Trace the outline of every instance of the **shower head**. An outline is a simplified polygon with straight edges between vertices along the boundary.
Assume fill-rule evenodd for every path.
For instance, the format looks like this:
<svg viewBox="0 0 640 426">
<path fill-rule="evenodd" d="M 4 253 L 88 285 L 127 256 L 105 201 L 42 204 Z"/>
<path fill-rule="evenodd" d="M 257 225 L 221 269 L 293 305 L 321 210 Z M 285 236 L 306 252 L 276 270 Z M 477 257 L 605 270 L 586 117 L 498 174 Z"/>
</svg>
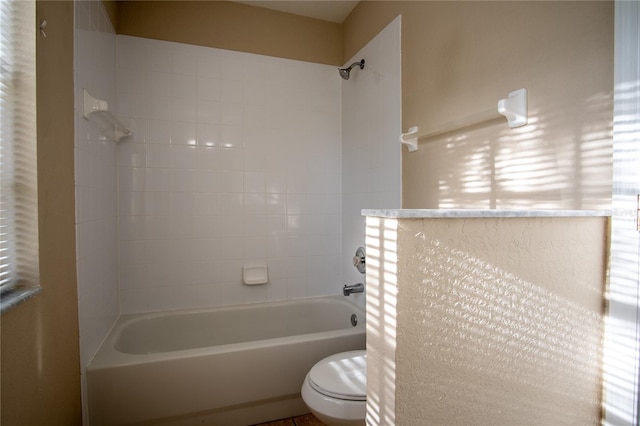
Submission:
<svg viewBox="0 0 640 426">
<path fill-rule="evenodd" d="M 365 64 L 365 60 L 363 58 L 361 61 L 352 63 L 348 68 L 339 68 L 339 73 L 342 78 L 346 80 L 349 80 L 350 74 L 351 69 L 356 66 L 359 66 L 361 70 L 362 69 L 363 69 Z"/>
</svg>

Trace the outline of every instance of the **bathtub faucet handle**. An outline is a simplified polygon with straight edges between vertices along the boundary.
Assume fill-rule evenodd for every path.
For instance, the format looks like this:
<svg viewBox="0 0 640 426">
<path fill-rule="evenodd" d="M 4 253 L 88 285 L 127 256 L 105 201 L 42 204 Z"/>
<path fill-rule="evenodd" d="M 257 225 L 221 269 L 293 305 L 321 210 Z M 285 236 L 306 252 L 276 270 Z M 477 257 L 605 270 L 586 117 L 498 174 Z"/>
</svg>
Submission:
<svg viewBox="0 0 640 426">
<path fill-rule="evenodd" d="M 362 283 L 356 283 L 358 284 L 350 285 L 344 285 L 343 290 L 343 294 L 344 296 L 348 296 L 353 293 L 363 293 L 364 291 L 364 284 Z"/>
</svg>

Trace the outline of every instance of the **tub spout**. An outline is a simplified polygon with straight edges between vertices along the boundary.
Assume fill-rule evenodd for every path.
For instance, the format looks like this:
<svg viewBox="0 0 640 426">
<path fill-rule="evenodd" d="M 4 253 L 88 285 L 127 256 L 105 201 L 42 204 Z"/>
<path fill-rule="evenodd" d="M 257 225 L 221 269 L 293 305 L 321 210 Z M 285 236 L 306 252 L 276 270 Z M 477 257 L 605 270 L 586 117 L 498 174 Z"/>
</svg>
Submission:
<svg viewBox="0 0 640 426">
<path fill-rule="evenodd" d="M 360 283 L 352 285 L 344 285 L 343 290 L 343 294 L 344 296 L 348 296 L 352 293 L 363 293 L 364 291 L 364 284 Z"/>
</svg>

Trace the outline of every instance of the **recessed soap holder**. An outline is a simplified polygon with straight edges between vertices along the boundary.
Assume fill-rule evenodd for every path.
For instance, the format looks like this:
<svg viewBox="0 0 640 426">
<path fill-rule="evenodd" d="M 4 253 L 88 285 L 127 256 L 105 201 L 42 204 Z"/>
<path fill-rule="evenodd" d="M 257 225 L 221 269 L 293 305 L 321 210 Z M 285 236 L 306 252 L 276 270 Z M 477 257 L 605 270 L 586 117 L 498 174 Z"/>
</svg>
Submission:
<svg viewBox="0 0 640 426">
<path fill-rule="evenodd" d="M 251 264 L 249 265 L 244 265 L 242 272 L 243 283 L 246 285 L 255 285 L 266 284 L 268 281 L 268 269 L 266 265 L 262 264 Z"/>
</svg>

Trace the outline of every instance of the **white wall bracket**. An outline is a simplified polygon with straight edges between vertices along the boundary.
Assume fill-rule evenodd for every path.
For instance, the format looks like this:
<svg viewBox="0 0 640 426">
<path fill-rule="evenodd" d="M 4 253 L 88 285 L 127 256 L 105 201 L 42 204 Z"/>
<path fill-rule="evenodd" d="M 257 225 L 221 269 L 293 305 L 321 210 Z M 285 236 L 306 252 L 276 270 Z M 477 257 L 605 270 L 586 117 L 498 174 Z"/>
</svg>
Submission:
<svg viewBox="0 0 640 426">
<path fill-rule="evenodd" d="M 98 99 L 94 97 L 85 89 L 83 89 L 83 117 L 89 121 L 93 115 L 100 115 L 103 119 L 113 131 L 113 135 L 112 139 L 116 142 L 120 142 L 123 137 L 131 136 L 133 132 L 119 121 L 109 110 L 107 101 Z M 104 135 L 107 137 L 111 138 L 111 135 Z"/>
<path fill-rule="evenodd" d="M 524 88 L 510 92 L 507 98 L 499 100 L 497 104 L 498 112 L 506 117 L 510 128 L 514 128 L 526 125 L 528 120 L 527 99 L 527 90 Z"/>
<path fill-rule="evenodd" d="M 510 128 L 516 128 L 527 124 L 528 120 L 527 97 L 527 90 L 523 88 L 509 93 L 508 97 L 497 102 L 497 114 L 495 109 L 482 112 L 461 119 L 446 123 L 441 126 L 424 133 L 419 133 L 419 126 L 412 126 L 406 133 L 401 133 L 399 141 L 407 146 L 409 152 L 415 152 L 418 148 L 418 141 L 421 139 L 427 139 L 439 136 L 490 121 L 496 119 L 498 113 L 506 117 Z"/>
<path fill-rule="evenodd" d="M 409 152 L 415 152 L 418 148 L 418 130 L 419 130 L 418 126 L 414 126 L 409 129 L 407 133 L 401 133 L 400 138 L 400 142 L 406 145 Z"/>
</svg>

